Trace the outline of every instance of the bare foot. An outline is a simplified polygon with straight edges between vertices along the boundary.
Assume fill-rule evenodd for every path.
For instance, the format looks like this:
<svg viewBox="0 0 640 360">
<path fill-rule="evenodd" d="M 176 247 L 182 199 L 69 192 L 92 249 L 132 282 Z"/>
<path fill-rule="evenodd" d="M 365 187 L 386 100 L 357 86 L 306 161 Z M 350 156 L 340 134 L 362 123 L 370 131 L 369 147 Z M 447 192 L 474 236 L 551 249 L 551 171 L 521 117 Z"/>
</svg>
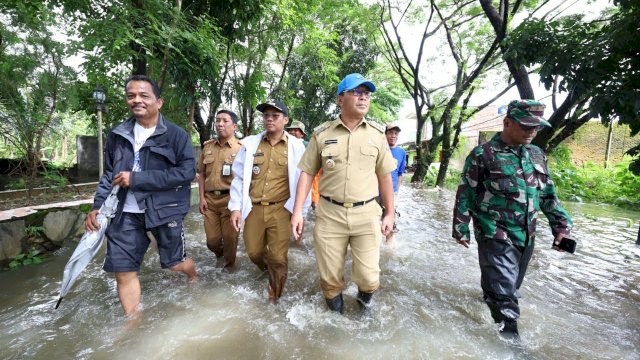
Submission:
<svg viewBox="0 0 640 360">
<path fill-rule="evenodd" d="M 194 261 L 187 257 L 184 261 L 174 266 L 169 270 L 174 271 L 179 271 L 185 274 L 188 278 L 188 283 L 194 283 L 198 281 L 198 278 Z"/>
</svg>

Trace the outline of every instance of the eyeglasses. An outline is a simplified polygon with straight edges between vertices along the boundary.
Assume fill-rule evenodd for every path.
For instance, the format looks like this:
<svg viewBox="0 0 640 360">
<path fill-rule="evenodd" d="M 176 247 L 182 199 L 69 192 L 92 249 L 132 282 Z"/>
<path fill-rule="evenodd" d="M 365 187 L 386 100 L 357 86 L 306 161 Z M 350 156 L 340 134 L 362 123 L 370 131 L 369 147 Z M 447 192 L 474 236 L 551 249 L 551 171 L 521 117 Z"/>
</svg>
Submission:
<svg viewBox="0 0 640 360">
<path fill-rule="evenodd" d="M 350 93 L 351 93 L 357 97 L 360 97 L 364 95 L 365 98 L 369 99 L 371 96 L 372 92 L 368 90 L 364 90 L 356 88 L 356 89 L 344 91 Z"/>
</svg>

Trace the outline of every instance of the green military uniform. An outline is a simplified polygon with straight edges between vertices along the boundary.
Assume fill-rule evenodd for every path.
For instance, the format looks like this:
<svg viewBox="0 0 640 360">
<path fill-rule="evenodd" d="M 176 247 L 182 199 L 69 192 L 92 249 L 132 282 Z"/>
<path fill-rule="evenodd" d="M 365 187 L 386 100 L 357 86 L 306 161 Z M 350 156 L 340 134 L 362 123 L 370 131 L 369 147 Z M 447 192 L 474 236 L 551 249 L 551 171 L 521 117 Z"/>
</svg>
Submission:
<svg viewBox="0 0 640 360">
<path fill-rule="evenodd" d="M 269 271 L 269 282 L 275 299 L 280 298 L 286 281 L 288 270 L 288 247 L 291 235 L 291 229 L 290 224 L 291 214 L 285 207 L 285 203 L 290 196 L 287 152 L 289 138 L 285 136 L 273 147 L 265 134 L 254 155 L 252 176 L 250 181 L 249 194 L 253 207 L 245 221 L 244 230 L 244 240 L 247 253 L 249 257 L 260 269 Z"/>
<path fill-rule="evenodd" d="M 339 118 L 333 121 L 325 123 L 316 129 L 298 166 L 305 173 L 314 175 L 323 168 L 319 188 L 321 198 L 316 209 L 316 222 L 314 230 L 314 244 L 321 281 L 321 286 L 326 300 L 339 296 L 345 285 L 344 278 L 344 264 L 348 246 L 351 246 L 353 265 L 351 276 L 360 291 L 368 293 L 375 291 L 379 286 L 379 271 L 380 221 L 381 209 L 375 200 L 378 195 L 378 186 L 377 175 L 387 174 L 395 168 L 395 162 L 390 152 L 384 133 L 384 128 L 380 125 L 364 120 L 351 131 Z"/>
<path fill-rule="evenodd" d="M 230 212 L 227 208 L 229 200 L 229 190 L 233 177 L 231 166 L 241 146 L 241 142 L 234 137 L 227 141 L 222 143 L 216 139 L 205 142 L 198 164 L 199 175 L 204 177 L 204 194 L 207 204 L 207 210 L 204 214 L 205 233 L 207 238 L 207 246 L 222 261 L 217 264 L 222 267 L 230 267 L 234 265 L 236 257 L 238 238 L 238 233 L 230 223 Z"/>
<path fill-rule="evenodd" d="M 520 315 L 517 291 L 523 280 L 534 247 L 537 216 L 538 209 L 542 211 L 548 219 L 554 236 L 569 233 L 572 223 L 569 216 L 558 200 L 543 151 L 535 145 L 522 145 L 510 146 L 503 141 L 499 132 L 489 142 L 474 148 L 466 160 L 456 198 L 453 219 L 453 237 L 457 240 L 470 240 L 469 222 L 473 217 L 475 238 L 478 243 L 479 259 L 481 270 L 481 283 L 485 299 L 496 322 L 507 320 L 515 321 Z M 511 104 L 509 114 L 516 121 L 527 126 L 547 125 L 540 120 L 536 123 L 530 121 L 543 112 L 530 110 L 527 116 L 520 114 L 517 106 L 540 104 L 531 100 Z"/>
</svg>

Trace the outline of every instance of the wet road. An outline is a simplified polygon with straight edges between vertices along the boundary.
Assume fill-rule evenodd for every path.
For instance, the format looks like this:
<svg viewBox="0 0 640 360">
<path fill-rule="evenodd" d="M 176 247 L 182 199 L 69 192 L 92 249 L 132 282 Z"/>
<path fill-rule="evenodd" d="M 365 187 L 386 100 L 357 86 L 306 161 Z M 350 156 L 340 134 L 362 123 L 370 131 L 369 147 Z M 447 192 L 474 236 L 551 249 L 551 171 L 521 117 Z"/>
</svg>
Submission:
<svg viewBox="0 0 640 360">
<path fill-rule="evenodd" d="M 523 338 L 518 345 L 500 339 L 481 295 L 476 244 L 467 250 L 450 239 L 451 214 L 454 193 L 436 192 L 404 186 L 399 193 L 399 232 L 393 250 L 382 245 L 381 288 L 374 298 L 375 312 L 363 317 L 355 302 L 356 288 L 351 282 L 345 292 L 346 309 L 344 317 L 331 313 L 326 309 L 320 290 L 309 225 L 305 230 L 303 246 L 290 248 L 290 273 L 283 297 L 277 306 L 267 302 L 266 281 L 247 258 L 241 240 L 236 270 L 224 273 L 214 267 L 215 259 L 205 246 L 202 217 L 194 206 L 186 221 L 188 251 L 198 265 L 200 282 L 188 285 L 181 276 L 160 270 L 157 253 L 148 252 L 140 276 L 143 289 L 143 315 L 137 324 L 128 323 L 122 315 L 113 278 L 101 270 L 102 254 L 85 272 L 57 311 L 54 307 L 64 266 L 76 243 L 70 242 L 45 264 L 0 274 L 0 359 L 48 359 L 67 358 L 90 359 L 160 359 L 175 358 L 238 359 L 257 358 L 268 359 L 301 358 L 309 359 L 362 358 L 407 359 L 640 359 L 640 247 L 634 245 L 640 213 L 602 205 L 566 204 L 575 222 L 574 237 L 580 241 L 575 256 L 550 250 L 551 235 L 545 220 L 539 226 L 537 247 L 522 289 L 520 330 Z"/>
</svg>

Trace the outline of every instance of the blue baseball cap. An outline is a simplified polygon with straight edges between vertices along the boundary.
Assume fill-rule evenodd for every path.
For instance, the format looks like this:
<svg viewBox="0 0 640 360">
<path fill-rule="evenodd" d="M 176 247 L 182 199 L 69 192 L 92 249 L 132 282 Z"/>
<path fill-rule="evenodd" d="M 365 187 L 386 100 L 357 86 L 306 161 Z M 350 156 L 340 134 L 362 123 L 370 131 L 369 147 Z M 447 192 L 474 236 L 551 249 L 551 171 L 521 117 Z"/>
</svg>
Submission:
<svg viewBox="0 0 640 360">
<path fill-rule="evenodd" d="M 366 78 L 362 75 L 358 73 L 353 73 L 344 77 L 338 86 L 337 95 L 339 95 L 346 91 L 352 90 L 362 85 L 366 86 L 371 92 L 375 92 L 376 88 L 372 81 Z"/>
</svg>

